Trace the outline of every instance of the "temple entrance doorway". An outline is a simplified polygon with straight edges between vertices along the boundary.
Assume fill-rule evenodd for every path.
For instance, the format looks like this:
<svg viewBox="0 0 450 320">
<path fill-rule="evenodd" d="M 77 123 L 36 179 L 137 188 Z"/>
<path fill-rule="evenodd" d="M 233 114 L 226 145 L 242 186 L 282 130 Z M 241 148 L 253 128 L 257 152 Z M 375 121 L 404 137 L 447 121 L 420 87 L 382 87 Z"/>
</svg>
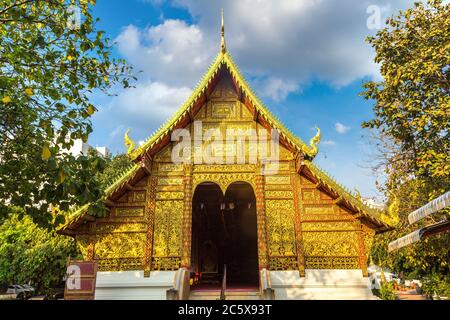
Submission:
<svg viewBox="0 0 450 320">
<path fill-rule="evenodd" d="M 218 184 L 206 182 L 197 186 L 193 196 L 191 266 L 191 276 L 194 280 L 190 290 L 221 289 L 224 270 L 226 264 L 226 280 L 227 290 L 234 289 L 241 289 L 245 290 L 258 288 L 259 282 L 257 238 L 256 201 L 252 186 L 244 182 L 237 182 L 230 185 L 224 195 Z"/>
</svg>

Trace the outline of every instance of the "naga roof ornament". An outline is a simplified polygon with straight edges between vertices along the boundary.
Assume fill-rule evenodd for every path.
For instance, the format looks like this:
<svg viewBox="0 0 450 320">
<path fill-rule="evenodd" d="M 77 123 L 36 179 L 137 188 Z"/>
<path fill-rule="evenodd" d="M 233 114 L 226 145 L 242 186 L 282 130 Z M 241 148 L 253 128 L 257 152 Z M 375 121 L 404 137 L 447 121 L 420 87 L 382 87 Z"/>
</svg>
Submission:
<svg viewBox="0 0 450 320">
<path fill-rule="evenodd" d="M 127 130 L 124 135 L 124 143 L 127 148 L 127 154 L 130 159 L 134 159 L 142 152 L 141 147 L 137 147 L 139 148 L 135 149 L 135 143 L 129 136 L 130 129 L 127 129 Z"/>
<path fill-rule="evenodd" d="M 314 156 L 317 155 L 318 151 L 319 151 L 318 146 L 321 140 L 321 131 L 319 127 L 316 127 L 317 132 L 315 136 L 310 140 L 310 153 L 312 157 L 316 157 Z"/>
</svg>

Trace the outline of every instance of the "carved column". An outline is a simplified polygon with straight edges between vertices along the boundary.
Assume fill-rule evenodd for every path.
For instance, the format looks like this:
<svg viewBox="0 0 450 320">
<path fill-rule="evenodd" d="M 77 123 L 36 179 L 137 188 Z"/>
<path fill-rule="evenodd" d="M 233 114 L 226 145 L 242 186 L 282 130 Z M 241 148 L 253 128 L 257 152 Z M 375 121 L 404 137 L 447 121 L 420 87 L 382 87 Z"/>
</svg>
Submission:
<svg viewBox="0 0 450 320">
<path fill-rule="evenodd" d="M 359 264 L 361 269 L 364 277 L 368 277 L 368 273 L 366 259 L 366 252 L 364 238 L 364 232 L 362 224 L 359 220 L 358 222 L 358 229 L 357 233 L 358 239 L 358 244 Z"/>
<path fill-rule="evenodd" d="M 265 198 L 264 191 L 264 176 L 261 171 L 261 167 L 258 166 L 256 172 L 256 180 L 255 178 L 256 186 L 255 194 L 256 200 L 257 228 L 258 242 L 258 259 L 259 269 L 261 270 L 265 268 L 267 269 L 269 268 L 268 257 L 268 250 L 266 228 Z"/>
<path fill-rule="evenodd" d="M 149 278 L 152 267 L 152 259 L 153 245 L 154 223 L 154 219 L 156 204 L 156 188 L 158 180 L 156 176 L 150 176 L 147 183 L 146 194 L 147 203 L 146 208 L 146 213 L 145 220 L 146 218 L 147 228 L 146 243 L 144 255 L 144 276 Z"/>
<path fill-rule="evenodd" d="M 94 260 L 96 257 L 95 253 L 96 233 L 96 222 L 94 221 L 89 223 L 89 237 L 88 235 L 89 240 L 89 244 L 86 251 L 87 253 L 86 261 L 87 260 Z"/>
<path fill-rule="evenodd" d="M 293 189 L 294 211 L 294 216 L 295 236 L 296 240 L 297 260 L 299 271 L 300 277 L 305 277 L 305 260 L 304 253 L 302 232 L 301 219 L 301 208 L 300 188 L 299 177 L 296 170 L 295 166 L 295 162 L 291 161 L 290 167 L 291 185 Z"/>
<path fill-rule="evenodd" d="M 91 236 L 89 242 L 89 244 L 87 248 L 87 253 L 86 260 L 90 261 L 95 259 L 95 240 L 90 240 L 93 239 L 93 236 Z"/>
<path fill-rule="evenodd" d="M 190 270 L 191 251 L 192 231 L 192 169 L 192 165 L 187 165 L 187 163 L 184 167 L 184 208 L 182 222 L 182 236 L 181 267 Z"/>
</svg>

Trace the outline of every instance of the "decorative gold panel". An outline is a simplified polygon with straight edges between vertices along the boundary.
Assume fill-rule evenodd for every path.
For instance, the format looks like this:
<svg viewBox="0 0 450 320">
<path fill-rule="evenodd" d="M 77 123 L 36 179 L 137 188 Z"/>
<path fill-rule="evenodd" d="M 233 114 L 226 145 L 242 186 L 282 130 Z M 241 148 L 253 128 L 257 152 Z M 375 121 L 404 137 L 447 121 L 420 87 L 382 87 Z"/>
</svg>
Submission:
<svg viewBox="0 0 450 320">
<path fill-rule="evenodd" d="M 172 192 L 157 192 L 156 195 L 156 199 L 159 200 L 171 200 L 184 199 L 184 192 L 180 191 L 174 191 Z"/>
<path fill-rule="evenodd" d="M 292 191 L 292 185 L 270 185 L 266 184 L 264 187 L 265 190 L 268 191 L 286 191 L 284 190 Z"/>
<path fill-rule="evenodd" d="M 302 230 L 305 231 L 331 231 L 356 230 L 355 225 L 351 222 L 312 222 L 314 223 L 309 222 L 305 222 L 303 223 L 302 224 Z"/>
<path fill-rule="evenodd" d="M 332 205 L 321 205 L 323 206 L 318 205 L 312 206 L 304 205 L 304 213 L 307 214 L 334 214 L 334 211 Z"/>
<path fill-rule="evenodd" d="M 365 232 L 364 235 L 364 245 L 366 257 L 367 260 L 367 256 L 370 254 L 372 245 L 373 244 L 374 234 L 375 232 L 371 230 L 369 231 L 371 232 Z"/>
<path fill-rule="evenodd" d="M 110 233 L 112 234 L 97 235 L 97 242 L 95 248 L 95 252 L 96 256 L 100 259 L 107 258 L 128 258 L 143 257 L 146 240 L 146 233 Z"/>
<path fill-rule="evenodd" d="M 266 191 L 265 194 L 266 199 L 292 199 L 293 197 L 293 192 L 291 191 L 283 191 L 285 190 L 278 191 L 274 190 L 272 191 Z"/>
<path fill-rule="evenodd" d="M 179 257 L 153 257 L 152 260 L 152 265 L 154 270 L 168 271 L 169 270 L 175 270 L 179 269 L 181 262 L 181 258 Z"/>
<path fill-rule="evenodd" d="M 76 238 L 76 244 L 84 258 L 85 259 L 89 259 L 87 258 L 88 254 L 89 240 L 89 236 L 87 235 L 77 235 Z"/>
<path fill-rule="evenodd" d="M 302 218 L 303 221 L 353 221 L 356 219 L 350 215 L 336 214 L 331 215 L 323 214 L 313 214 L 311 215 L 303 215 Z"/>
<path fill-rule="evenodd" d="M 303 232 L 304 250 L 306 256 L 358 256 L 358 249 L 357 245 L 358 243 L 357 232 Z"/>
<path fill-rule="evenodd" d="M 142 270 L 143 268 L 142 262 L 142 258 L 110 258 L 106 259 L 102 259 L 98 260 L 98 271 L 117 271 L 138 270 Z"/>
<path fill-rule="evenodd" d="M 177 185 L 182 185 L 183 183 L 183 179 L 181 178 L 176 178 L 170 177 L 172 178 L 166 177 L 159 178 L 158 185 L 168 186 Z"/>
<path fill-rule="evenodd" d="M 218 103 L 213 102 L 212 105 L 212 117 L 214 118 L 227 119 L 236 119 L 237 117 L 237 112 L 236 104 L 234 103 L 226 103 L 222 102 Z"/>
<path fill-rule="evenodd" d="M 144 223 L 97 223 L 96 226 L 96 231 L 99 233 L 105 233 L 136 232 L 146 232 L 146 224 Z"/>
<path fill-rule="evenodd" d="M 138 217 L 143 216 L 144 212 L 144 207 L 117 207 L 116 210 L 117 216 L 136 217 Z"/>
<path fill-rule="evenodd" d="M 314 201 L 315 197 L 314 196 L 314 190 L 312 189 L 305 189 L 307 190 L 302 190 L 302 197 L 304 201 L 308 201 L 309 202 Z"/>
<path fill-rule="evenodd" d="M 265 180 L 266 182 L 266 184 L 290 184 L 291 182 L 290 177 L 288 176 L 266 176 Z"/>
<path fill-rule="evenodd" d="M 249 172 L 253 173 L 255 170 L 256 166 L 253 164 L 231 164 L 227 165 L 195 165 L 193 166 L 193 170 L 196 174 L 197 172 L 212 173 L 221 173 L 225 172 L 230 173 L 238 173 Z"/>
<path fill-rule="evenodd" d="M 184 165 L 180 164 L 161 163 L 159 165 L 159 171 L 162 172 L 176 172 L 183 171 L 183 166 Z"/>
<path fill-rule="evenodd" d="M 141 190 L 143 191 L 137 191 L 133 192 L 133 200 L 131 201 L 136 202 L 144 202 L 145 200 L 145 190 Z"/>
<path fill-rule="evenodd" d="M 269 200 L 266 200 L 267 233 L 268 234 L 269 256 L 295 256 L 296 254 L 295 232 L 294 225 L 294 211 L 293 200 Z"/>
<path fill-rule="evenodd" d="M 264 165 L 265 172 L 269 173 L 273 172 L 282 171 L 288 171 L 290 170 L 290 166 L 289 163 L 284 163 L 286 162 L 281 163 L 281 162 L 276 164 L 270 163 L 268 163 Z"/>
<path fill-rule="evenodd" d="M 293 256 L 289 257 L 271 257 L 269 260 L 269 266 L 270 270 L 297 270 L 298 268 L 297 256 Z"/>
<path fill-rule="evenodd" d="M 358 257 L 319 257 L 313 256 L 315 257 L 306 257 L 306 268 L 311 269 L 360 269 Z"/>
<path fill-rule="evenodd" d="M 161 258 L 177 257 L 180 258 L 181 254 L 181 240 L 182 218 L 184 203 L 182 200 L 172 200 L 168 201 L 156 201 L 155 221 L 154 234 L 153 257 L 152 263 L 153 269 L 159 270 L 158 264 L 160 264 Z M 174 270 L 178 268 L 180 264 L 173 264 L 169 267 L 164 267 L 164 270 Z M 170 261 L 174 261 L 172 258 Z"/>
<path fill-rule="evenodd" d="M 224 173 L 193 173 L 193 191 L 200 183 L 207 182 L 213 182 L 218 184 L 224 194 L 229 185 L 235 182 L 246 182 L 250 183 L 255 190 L 255 173 L 230 173 L 232 174 Z"/>
</svg>

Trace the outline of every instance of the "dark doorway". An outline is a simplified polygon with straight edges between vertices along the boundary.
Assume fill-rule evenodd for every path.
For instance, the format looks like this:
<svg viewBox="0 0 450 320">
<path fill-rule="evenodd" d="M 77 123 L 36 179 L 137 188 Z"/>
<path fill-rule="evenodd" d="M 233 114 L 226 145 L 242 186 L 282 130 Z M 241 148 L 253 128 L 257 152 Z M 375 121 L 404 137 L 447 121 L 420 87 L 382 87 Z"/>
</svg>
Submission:
<svg viewBox="0 0 450 320">
<path fill-rule="evenodd" d="M 203 183 L 196 188 L 193 199 L 192 247 L 191 254 L 191 270 L 194 281 L 192 289 L 213 289 L 220 288 L 225 264 L 227 268 L 227 289 L 245 289 L 258 287 L 259 280 L 257 248 L 256 201 L 252 187 L 247 183 L 236 182 L 229 186 L 224 196 L 218 185 L 214 183 Z"/>
</svg>

